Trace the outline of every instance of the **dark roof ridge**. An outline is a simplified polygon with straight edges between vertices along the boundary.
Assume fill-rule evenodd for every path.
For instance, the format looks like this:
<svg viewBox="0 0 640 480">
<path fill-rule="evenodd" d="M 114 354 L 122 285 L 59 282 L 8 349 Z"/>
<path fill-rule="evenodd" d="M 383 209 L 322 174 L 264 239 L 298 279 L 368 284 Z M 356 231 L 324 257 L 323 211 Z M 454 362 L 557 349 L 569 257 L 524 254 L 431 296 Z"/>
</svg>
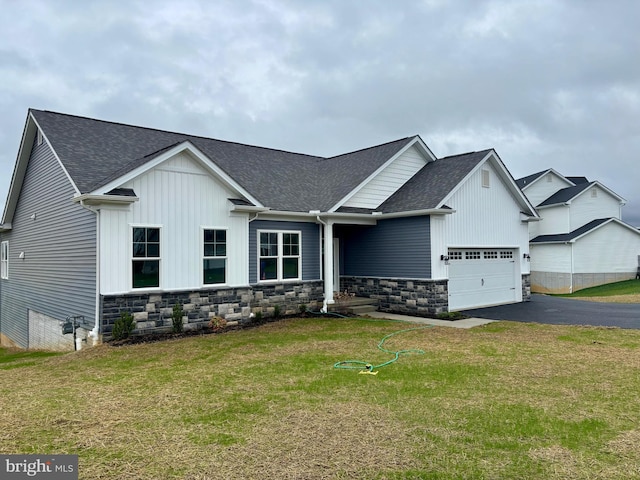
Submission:
<svg viewBox="0 0 640 480">
<path fill-rule="evenodd" d="M 355 150 L 330 157 L 318 157 L 322 160 L 332 160 L 337 159 L 340 157 L 351 155 L 362 152 L 386 146 L 395 143 L 408 140 L 417 137 L 417 135 L 414 135 L 393 140 L 376 145 Z"/>
<path fill-rule="evenodd" d="M 438 160 L 442 160 L 457 157 L 461 157 L 463 156 L 476 154 L 486 152 L 492 151 L 495 149 L 491 148 L 475 151 L 471 151 L 463 153 L 458 154 L 454 154 L 439 158 L 436 159 Z"/>
<path fill-rule="evenodd" d="M 183 136 L 187 140 L 190 138 L 194 138 L 213 141 L 260 149 L 286 153 L 316 159 L 324 159 L 327 157 L 324 157 L 286 150 L 238 142 L 199 135 L 196 135 L 157 128 L 143 126 L 94 118 L 80 115 L 76 115 L 46 110 L 42 110 L 31 108 L 28 111 L 38 111 L 51 114 L 58 115 L 97 122 L 144 130 Z"/>
</svg>

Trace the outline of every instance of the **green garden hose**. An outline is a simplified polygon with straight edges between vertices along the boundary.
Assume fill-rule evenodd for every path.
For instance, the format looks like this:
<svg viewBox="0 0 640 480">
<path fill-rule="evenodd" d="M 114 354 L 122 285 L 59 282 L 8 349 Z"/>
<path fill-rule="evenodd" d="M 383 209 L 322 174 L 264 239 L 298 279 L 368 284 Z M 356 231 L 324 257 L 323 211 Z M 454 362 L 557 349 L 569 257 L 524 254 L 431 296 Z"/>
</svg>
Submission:
<svg viewBox="0 0 640 480">
<path fill-rule="evenodd" d="M 396 335 L 408 332 L 420 330 L 434 327 L 431 325 L 401 330 L 389 334 L 383 337 L 381 341 L 378 343 L 377 348 L 382 351 L 395 356 L 395 357 L 388 361 L 378 365 L 373 365 L 372 363 L 358 360 L 351 360 L 341 361 L 334 364 L 334 368 L 339 369 L 344 369 L 361 370 L 361 373 L 371 373 L 376 374 L 375 370 L 386 366 L 398 360 L 401 354 L 424 354 L 425 352 L 420 349 L 407 349 L 396 351 L 391 351 L 383 347 L 386 340 Z"/>
</svg>

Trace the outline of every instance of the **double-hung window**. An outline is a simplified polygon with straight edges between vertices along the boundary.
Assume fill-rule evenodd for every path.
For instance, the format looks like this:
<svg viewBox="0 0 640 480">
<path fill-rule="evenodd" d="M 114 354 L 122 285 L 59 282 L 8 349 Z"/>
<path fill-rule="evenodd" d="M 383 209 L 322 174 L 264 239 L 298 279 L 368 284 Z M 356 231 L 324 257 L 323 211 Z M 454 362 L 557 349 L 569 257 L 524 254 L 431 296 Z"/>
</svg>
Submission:
<svg viewBox="0 0 640 480">
<path fill-rule="evenodd" d="M 259 245 L 259 281 L 268 281 L 297 280 L 301 279 L 301 233 L 288 231 L 258 231 Z"/>
<path fill-rule="evenodd" d="M 4 279 L 8 279 L 9 271 L 9 241 L 3 241 L 0 245 L 0 278 Z"/>
<path fill-rule="evenodd" d="M 204 229 L 203 234 L 203 284 L 222 284 L 226 283 L 227 256 L 227 234 L 226 230 L 220 229 Z"/>
<path fill-rule="evenodd" d="M 160 229 L 156 227 L 133 227 L 132 280 L 133 288 L 142 288 L 159 287 L 160 273 Z"/>
</svg>

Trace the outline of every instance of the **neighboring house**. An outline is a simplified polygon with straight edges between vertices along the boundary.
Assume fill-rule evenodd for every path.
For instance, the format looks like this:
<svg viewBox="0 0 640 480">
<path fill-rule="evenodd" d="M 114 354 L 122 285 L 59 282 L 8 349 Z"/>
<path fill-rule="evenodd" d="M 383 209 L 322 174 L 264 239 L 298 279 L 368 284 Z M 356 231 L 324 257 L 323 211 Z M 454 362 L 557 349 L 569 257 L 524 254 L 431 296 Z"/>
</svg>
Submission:
<svg viewBox="0 0 640 480">
<path fill-rule="evenodd" d="M 584 177 L 566 177 L 551 168 L 517 180 L 517 184 L 536 208 L 541 218 L 539 222 L 531 222 L 530 227 L 531 286 L 532 292 L 549 293 L 570 293 L 588 287 L 634 278 L 636 274 L 640 252 L 640 231 L 621 221 L 621 210 L 625 200 L 598 181 L 590 181 Z"/>
<path fill-rule="evenodd" d="M 427 315 L 453 310 L 520 301 L 529 297 L 528 222 L 539 217 L 493 149 L 437 159 L 418 135 L 331 158 L 318 157 L 44 111 L 29 110 L 0 229 L 2 277 L 0 281 L 0 326 L 3 342 L 29 348 L 71 348 L 70 335 L 62 336 L 58 322 L 75 315 L 85 318 L 79 334 L 93 342 L 110 333 L 115 320 L 125 311 L 133 312 L 139 331 L 170 327 L 173 304 L 182 303 L 188 328 L 218 316 L 246 322 L 251 316 L 298 312 L 302 305 L 311 310 L 326 309 L 339 289 L 376 299 L 382 311 Z"/>
</svg>

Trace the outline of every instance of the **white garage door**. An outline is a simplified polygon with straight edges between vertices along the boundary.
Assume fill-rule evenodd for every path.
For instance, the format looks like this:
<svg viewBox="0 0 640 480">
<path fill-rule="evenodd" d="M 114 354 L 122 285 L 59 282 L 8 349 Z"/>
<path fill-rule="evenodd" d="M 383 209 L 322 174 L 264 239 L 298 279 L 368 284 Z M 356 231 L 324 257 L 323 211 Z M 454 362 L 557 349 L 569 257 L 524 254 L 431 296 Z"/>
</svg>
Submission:
<svg viewBox="0 0 640 480">
<path fill-rule="evenodd" d="M 449 249 L 449 256 L 450 261 L 449 270 L 449 310 L 452 311 L 513 302 L 517 301 L 517 288 L 521 286 L 516 284 L 516 255 L 514 250 L 496 249 Z"/>
</svg>

